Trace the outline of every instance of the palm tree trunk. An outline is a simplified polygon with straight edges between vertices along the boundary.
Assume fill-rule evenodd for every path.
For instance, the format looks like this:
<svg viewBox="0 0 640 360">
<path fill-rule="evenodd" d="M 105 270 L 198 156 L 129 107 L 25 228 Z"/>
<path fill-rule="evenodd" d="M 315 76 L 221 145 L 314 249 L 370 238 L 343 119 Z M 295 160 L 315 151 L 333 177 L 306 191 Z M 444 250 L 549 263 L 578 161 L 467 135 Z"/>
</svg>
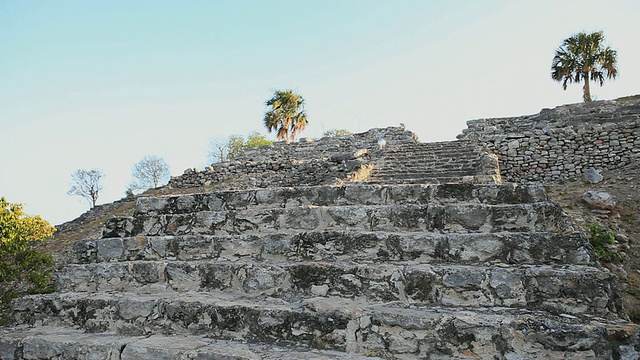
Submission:
<svg viewBox="0 0 640 360">
<path fill-rule="evenodd" d="M 583 98 L 584 102 L 590 102 L 591 100 L 590 90 L 589 81 L 589 73 L 587 72 L 586 74 L 585 72 L 583 76 L 584 80 L 583 93 Z"/>
</svg>

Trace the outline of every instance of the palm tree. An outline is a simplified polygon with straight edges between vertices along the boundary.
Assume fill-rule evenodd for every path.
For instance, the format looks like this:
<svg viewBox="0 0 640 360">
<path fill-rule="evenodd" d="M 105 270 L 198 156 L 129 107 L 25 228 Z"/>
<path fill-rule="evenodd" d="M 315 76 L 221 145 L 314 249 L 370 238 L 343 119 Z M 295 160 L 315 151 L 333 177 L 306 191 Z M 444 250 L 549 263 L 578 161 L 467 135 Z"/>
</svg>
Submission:
<svg viewBox="0 0 640 360">
<path fill-rule="evenodd" d="M 286 139 L 287 144 L 295 138 L 296 133 L 305 129 L 308 122 L 306 112 L 304 109 L 304 100 L 301 95 L 296 94 L 291 90 L 276 90 L 273 97 L 266 102 L 266 105 L 271 108 L 265 113 L 264 124 L 269 132 L 276 129 L 278 140 Z"/>
<path fill-rule="evenodd" d="M 617 52 L 609 47 L 603 47 L 604 37 L 602 31 L 588 34 L 581 32 L 570 37 L 564 40 L 562 44 L 556 51 L 552 62 L 551 73 L 552 79 L 561 82 L 565 91 L 568 83 L 584 81 L 583 90 L 583 98 L 585 102 L 591 101 L 591 97 L 589 84 L 589 80 L 594 81 L 602 86 L 605 78 L 612 79 L 616 77 L 618 73 L 617 66 Z"/>
</svg>

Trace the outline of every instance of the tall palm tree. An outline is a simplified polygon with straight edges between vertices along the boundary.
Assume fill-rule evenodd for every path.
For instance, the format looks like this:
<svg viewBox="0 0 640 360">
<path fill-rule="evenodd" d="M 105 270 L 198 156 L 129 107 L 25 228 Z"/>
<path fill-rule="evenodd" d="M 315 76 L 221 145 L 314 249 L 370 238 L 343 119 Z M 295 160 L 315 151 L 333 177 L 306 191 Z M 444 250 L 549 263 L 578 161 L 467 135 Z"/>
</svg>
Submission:
<svg viewBox="0 0 640 360">
<path fill-rule="evenodd" d="M 266 102 L 266 105 L 271 108 L 265 113 L 264 124 L 269 132 L 273 130 L 277 130 L 277 138 L 280 140 L 285 139 L 287 144 L 295 138 L 296 133 L 305 129 L 308 122 L 306 112 L 304 109 L 304 100 L 301 95 L 296 94 L 291 90 L 276 90 L 273 97 Z"/>
<path fill-rule="evenodd" d="M 583 100 L 587 102 L 591 101 L 589 80 L 594 81 L 602 86 L 605 78 L 610 79 L 615 79 L 618 73 L 617 64 L 617 52 L 609 47 L 604 47 L 604 35 L 601 31 L 588 34 L 583 31 L 564 40 L 562 44 L 556 51 L 552 63 L 551 70 L 551 78 L 559 82 L 562 81 L 563 89 L 566 90 L 568 83 L 584 81 L 583 90 Z"/>
</svg>

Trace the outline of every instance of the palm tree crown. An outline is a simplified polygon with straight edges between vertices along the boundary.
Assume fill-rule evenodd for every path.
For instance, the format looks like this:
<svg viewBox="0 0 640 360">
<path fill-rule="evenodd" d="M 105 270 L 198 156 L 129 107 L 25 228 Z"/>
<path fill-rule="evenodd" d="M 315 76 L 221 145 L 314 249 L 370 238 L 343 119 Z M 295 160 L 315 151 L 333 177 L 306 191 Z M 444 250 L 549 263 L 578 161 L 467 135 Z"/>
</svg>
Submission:
<svg viewBox="0 0 640 360">
<path fill-rule="evenodd" d="M 570 37 L 564 40 L 562 44 L 556 51 L 552 62 L 551 71 L 551 79 L 561 82 L 565 91 L 568 83 L 579 82 L 584 81 L 583 90 L 583 98 L 585 102 L 591 101 L 591 97 L 589 84 L 589 80 L 594 81 L 602 86 L 605 78 L 612 79 L 616 77 L 618 73 L 617 64 L 617 52 L 609 47 L 604 47 L 604 34 L 601 31 L 588 34 L 581 32 Z"/>
<path fill-rule="evenodd" d="M 291 90 L 276 90 L 273 97 L 266 102 L 266 105 L 271 108 L 265 113 L 264 124 L 269 132 L 273 130 L 277 130 L 277 138 L 280 140 L 285 139 L 287 143 L 294 139 L 297 132 L 304 130 L 308 122 L 306 112 L 304 109 L 304 100 L 301 95 L 296 94 Z"/>
</svg>

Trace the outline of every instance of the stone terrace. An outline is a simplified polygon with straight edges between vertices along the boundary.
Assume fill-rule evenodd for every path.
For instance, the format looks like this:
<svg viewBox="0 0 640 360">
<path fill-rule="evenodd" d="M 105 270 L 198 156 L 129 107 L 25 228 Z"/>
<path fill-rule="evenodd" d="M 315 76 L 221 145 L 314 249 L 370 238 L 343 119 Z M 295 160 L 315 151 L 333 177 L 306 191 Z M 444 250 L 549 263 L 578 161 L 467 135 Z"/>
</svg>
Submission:
<svg viewBox="0 0 640 360">
<path fill-rule="evenodd" d="M 181 176 L 171 179 L 169 186 L 178 189 L 193 189 L 198 192 L 203 186 L 226 190 L 311 185 L 329 185 L 351 180 L 354 172 L 368 166 L 374 170 L 363 180 L 378 184 L 393 183 L 435 183 L 458 182 L 493 183 L 501 181 L 496 157 L 470 141 L 462 141 L 431 143 L 419 143 L 415 134 L 397 126 L 381 129 L 372 129 L 364 133 L 332 138 L 326 137 L 318 140 L 303 139 L 299 142 L 288 144 L 277 142 L 273 145 L 250 149 L 236 160 L 213 164 L 205 170 L 189 169 Z M 381 138 L 387 145 L 382 149 L 378 143 Z"/>
<path fill-rule="evenodd" d="M 133 217 L 114 217 L 107 222 L 102 239 L 85 239 L 74 244 L 71 260 L 57 272 L 58 291 L 52 294 L 27 296 L 14 302 L 13 326 L 0 332 L 0 359 L 367 359 L 637 359 L 640 354 L 637 326 L 629 323 L 623 310 L 615 276 L 600 266 L 584 234 L 574 231 L 559 205 L 550 201 L 541 185 L 501 183 L 494 158 L 464 141 L 429 144 L 390 141 L 382 150 L 370 139 L 367 156 L 349 156 L 364 147 L 353 145 L 328 150 L 320 156 L 306 143 L 318 168 L 355 160 L 374 166 L 369 182 L 337 182 L 330 171 L 316 184 L 286 187 L 280 178 L 263 177 L 261 186 L 252 186 L 248 178 L 228 177 L 245 183 L 206 192 L 193 187 L 190 194 L 139 198 Z M 193 172 L 173 181 L 173 186 L 197 186 L 203 172 Z M 245 164 L 267 164 L 271 159 L 244 159 Z M 212 172 L 205 172 L 204 181 L 213 181 Z"/>
<path fill-rule="evenodd" d="M 448 142 L 424 143 L 413 143 L 398 145 L 391 145 L 380 152 L 377 159 L 373 161 L 374 167 L 369 182 L 376 183 L 449 183 L 461 182 L 488 183 L 501 183 L 500 173 L 496 157 L 486 152 L 480 147 L 469 141 L 450 141 Z"/>
</svg>

